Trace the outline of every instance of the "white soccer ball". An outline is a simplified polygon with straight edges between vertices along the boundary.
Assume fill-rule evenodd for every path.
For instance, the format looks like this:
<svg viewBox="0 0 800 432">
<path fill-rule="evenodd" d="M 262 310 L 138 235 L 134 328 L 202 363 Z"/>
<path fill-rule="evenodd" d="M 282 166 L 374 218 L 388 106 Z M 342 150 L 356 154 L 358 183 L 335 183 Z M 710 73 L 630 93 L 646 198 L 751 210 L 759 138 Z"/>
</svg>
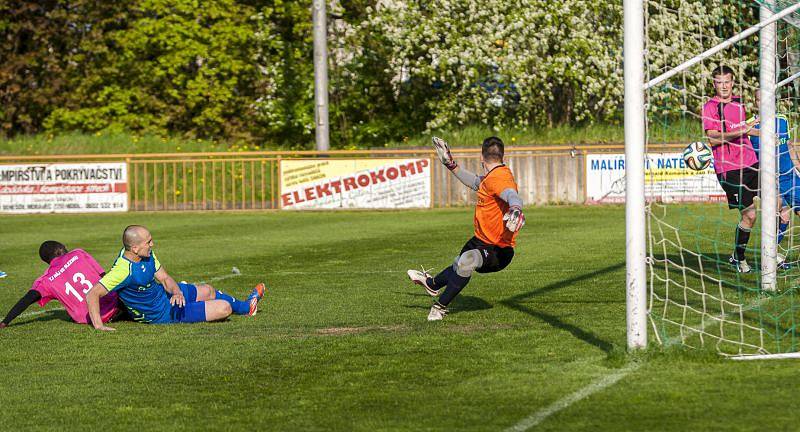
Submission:
<svg viewBox="0 0 800 432">
<path fill-rule="evenodd" d="M 687 146 L 683 153 L 683 158 L 686 164 L 690 169 L 698 171 L 704 170 L 709 167 L 713 159 L 711 148 L 706 144 L 700 141 L 691 143 Z"/>
</svg>

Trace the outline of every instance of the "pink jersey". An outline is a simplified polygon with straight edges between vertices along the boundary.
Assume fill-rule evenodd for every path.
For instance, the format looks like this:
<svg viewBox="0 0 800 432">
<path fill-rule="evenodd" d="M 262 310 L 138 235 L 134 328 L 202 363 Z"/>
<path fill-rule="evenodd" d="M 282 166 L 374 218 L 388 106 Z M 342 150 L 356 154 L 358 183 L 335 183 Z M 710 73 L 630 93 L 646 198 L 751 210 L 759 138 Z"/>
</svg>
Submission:
<svg viewBox="0 0 800 432">
<path fill-rule="evenodd" d="M 703 125 L 704 131 L 713 130 L 724 132 L 732 132 L 746 127 L 746 111 L 740 97 L 734 96 L 730 102 L 724 103 L 720 102 L 718 97 L 711 98 L 703 107 Z M 714 158 L 714 165 L 716 173 L 722 173 L 751 166 L 759 161 L 748 137 L 746 134 L 720 145 L 712 146 L 712 150 Z"/>
<path fill-rule="evenodd" d="M 41 293 L 41 298 L 38 303 L 42 306 L 55 299 L 62 303 L 70 316 L 77 323 L 85 324 L 89 322 L 88 309 L 85 299 L 88 291 L 99 281 L 104 270 L 89 254 L 82 250 L 76 249 L 52 260 L 48 269 L 34 283 L 31 289 Z M 100 311 L 103 322 L 110 320 L 117 312 L 117 294 L 112 292 L 101 298 L 100 303 Z"/>
</svg>

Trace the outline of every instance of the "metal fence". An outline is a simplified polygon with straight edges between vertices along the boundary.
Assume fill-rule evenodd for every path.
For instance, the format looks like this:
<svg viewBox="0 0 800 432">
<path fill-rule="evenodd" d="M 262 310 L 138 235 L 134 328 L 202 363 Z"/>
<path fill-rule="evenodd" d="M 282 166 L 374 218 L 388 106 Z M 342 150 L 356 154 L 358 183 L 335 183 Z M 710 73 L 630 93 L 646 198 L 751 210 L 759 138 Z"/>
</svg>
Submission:
<svg viewBox="0 0 800 432">
<path fill-rule="evenodd" d="M 311 151 L 279 152 L 275 151 L 251 152 L 91 155 L 31 156 L 1 156 L 0 163 L 46 163 L 102 161 L 125 161 L 128 166 L 129 210 L 136 211 L 218 210 L 222 211 L 276 209 L 280 208 L 280 163 L 281 159 L 298 158 L 435 158 L 435 154 L 428 150 L 407 149 L 403 150 L 368 150 L 319 152 Z M 566 203 L 583 203 L 586 199 L 586 155 L 592 153 L 624 152 L 623 145 L 602 146 L 572 146 L 510 147 L 506 149 L 505 161 L 514 173 L 525 204 Z M 432 203 L 434 207 L 444 207 L 469 205 L 475 203 L 475 193 L 462 186 L 440 163 L 433 163 Z M 481 173 L 479 148 L 471 149 L 453 149 L 454 156 L 463 167 L 477 173 Z M 664 150 L 675 150 L 668 145 Z"/>
</svg>

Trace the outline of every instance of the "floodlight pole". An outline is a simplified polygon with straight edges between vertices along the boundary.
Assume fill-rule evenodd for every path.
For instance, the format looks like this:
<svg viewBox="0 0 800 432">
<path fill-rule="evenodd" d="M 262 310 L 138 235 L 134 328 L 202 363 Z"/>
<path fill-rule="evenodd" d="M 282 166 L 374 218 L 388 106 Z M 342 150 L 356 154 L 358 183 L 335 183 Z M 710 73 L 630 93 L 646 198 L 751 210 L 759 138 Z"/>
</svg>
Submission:
<svg viewBox="0 0 800 432">
<path fill-rule="evenodd" d="M 314 66 L 315 88 L 315 108 L 316 149 L 319 151 L 325 151 L 329 150 L 329 126 L 328 103 L 327 25 L 326 0 L 314 0 L 312 7 L 313 29 Z"/>
<path fill-rule="evenodd" d="M 624 80 L 625 84 L 624 107 L 626 182 L 626 302 L 627 346 L 629 350 L 646 348 L 647 342 L 647 292 L 645 258 L 646 247 L 645 212 L 645 173 L 644 160 L 646 107 L 645 102 L 644 59 L 644 17 L 643 2 L 639 0 L 624 0 Z"/>
<path fill-rule="evenodd" d="M 778 203 L 776 165 L 776 83 L 777 79 L 776 62 L 777 58 L 776 37 L 776 30 L 777 24 L 773 23 L 763 27 L 760 31 L 760 142 L 759 158 L 761 199 L 761 288 L 765 291 L 775 291 L 777 278 L 777 227 Z M 773 3 L 765 0 L 760 7 L 760 18 L 762 22 L 769 20 L 774 14 L 765 3 Z"/>
</svg>

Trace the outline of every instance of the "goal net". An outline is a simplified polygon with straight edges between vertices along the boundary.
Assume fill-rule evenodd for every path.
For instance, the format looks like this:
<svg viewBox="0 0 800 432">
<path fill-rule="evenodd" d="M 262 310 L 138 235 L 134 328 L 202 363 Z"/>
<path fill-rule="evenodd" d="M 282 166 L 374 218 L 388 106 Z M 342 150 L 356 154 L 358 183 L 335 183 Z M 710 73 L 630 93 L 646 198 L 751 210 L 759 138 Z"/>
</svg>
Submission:
<svg viewBox="0 0 800 432">
<path fill-rule="evenodd" d="M 800 119 L 800 79 L 800 14 L 793 11 L 766 28 L 775 40 L 774 51 L 764 50 L 761 41 L 766 33 L 752 30 L 765 18 L 796 7 L 796 1 L 654 0 L 645 1 L 645 82 L 649 83 L 645 96 L 646 108 L 645 187 L 647 223 L 646 250 L 649 325 L 657 343 L 712 348 L 724 355 L 735 356 L 800 352 L 800 226 L 795 212 L 800 210 L 800 181 L 794 167 L 798 162 L 795 145 Z M 701 172 L 687 168 L 681 155 L 687 144 L 699 141 L 714 147 L 714 164 Z M 768 107 L 771 99 L 775 104 L 775 140 L 770 140 L 762 123 L 737 137 L 710 139 L 706 130 L 710 128 L 733 135 L 755 123 L 762 105 Z M 774 64 L 774 88 L 761 89 L 761 105 L 755 97 L 763 83 L 763 69 Z M 733 88 L 730 97 L 721 88 L 720 66 L 730 67 Z M 731 205 L 746 205 L 750 194 L 755 211 L 749 218 Z M 752 167 L 763 188 L 755 191 L 746 170 L 737 167 Z M 765 234 L 762 211 L 773 219 L 774 232 Z M 775 147 L 774 169 L 763 157 L 772 142 Z M 730 40 L 751 30 L 752 34 L 738 41 Z M 726 193 L 721 184 L 727 184 L 734 194 Z M 690 67 L 680 69 L 686 62 L 694 62 Z M 777 202 L 768 207 L 764 200 Z"/>
</svg>

